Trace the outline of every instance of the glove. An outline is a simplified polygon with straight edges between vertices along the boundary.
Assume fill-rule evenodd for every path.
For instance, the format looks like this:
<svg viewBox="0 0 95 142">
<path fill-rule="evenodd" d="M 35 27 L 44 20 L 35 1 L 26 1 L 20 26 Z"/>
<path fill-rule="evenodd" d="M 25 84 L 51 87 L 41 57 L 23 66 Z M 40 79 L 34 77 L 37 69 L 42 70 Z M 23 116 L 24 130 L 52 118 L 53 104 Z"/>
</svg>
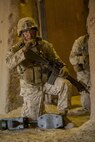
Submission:
<svg viewBox="0 0 95 142">
<path fill-rule="evenodd" d="M 85 69 L 83 69 L 83 64 L 78 64 L 73 66 L 75 71 L 75 72 L 79 72 Z"/>
<path fill-rule="evenodd" d="M 84 64 L 85 60 L 86 60 L 86 56 L 79 56 L 79 60 L 78 63 L 80 64 Z"/>
<path fill-rule="evenodd" d="M 68 68 L 65 66 L 64 67 L 60 69 L 60 71 L 59 76 L 66 77 L 68 76 L 69 72 Z"/>
<path fill-rule="evenodd" d="M 22 49 L 25 53 L 32 47 L 36 45 L 36 40 L 34 39 L 32 39 L 27 42 L 26 43 L 23 49 Z"/>
</svg>

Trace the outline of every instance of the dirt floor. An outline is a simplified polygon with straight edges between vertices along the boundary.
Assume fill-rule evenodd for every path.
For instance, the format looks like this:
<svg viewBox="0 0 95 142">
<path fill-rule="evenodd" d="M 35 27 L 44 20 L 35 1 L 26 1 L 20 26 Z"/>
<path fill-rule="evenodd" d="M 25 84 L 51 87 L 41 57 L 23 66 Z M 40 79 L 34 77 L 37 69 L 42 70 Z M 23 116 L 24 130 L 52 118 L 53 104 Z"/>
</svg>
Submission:
<svg viewBox="0 0 95 142">
<path fill-rule="evenodd" d="M 95 142 L 95 124 L 91 122 L 91 124 L 89 118 L 89 114 L 81 115 L 80 116 L 76 115 L 69 115 L 72 113 L 69 113 L 68 118 L 74 123 L 76 127 L 71 129 L 65 129 L 67 130 L 61 129 L 52 129 L 42 130 L 38 128 L 31 128 L 22 130 L 18 130 L 12 131 L 7 130 L 1 131 L 0 129 L 0 142 Z M 19 108 L 5 115 L 1 115 L 0 118 L 16 117 L 20 117 L 20 114 L 21 108 Z M 74 110 L 77 108 L 75 107 L 80 107 L 80 100 L 79 96 L 74 96 L 72 99 L 72 109 L 70 110 Z M 47 112 L 52 113 L 56 113 L 56 106 L 54 105 L 50 105 L 46 104 L 46 108 Z"/>
</svg>

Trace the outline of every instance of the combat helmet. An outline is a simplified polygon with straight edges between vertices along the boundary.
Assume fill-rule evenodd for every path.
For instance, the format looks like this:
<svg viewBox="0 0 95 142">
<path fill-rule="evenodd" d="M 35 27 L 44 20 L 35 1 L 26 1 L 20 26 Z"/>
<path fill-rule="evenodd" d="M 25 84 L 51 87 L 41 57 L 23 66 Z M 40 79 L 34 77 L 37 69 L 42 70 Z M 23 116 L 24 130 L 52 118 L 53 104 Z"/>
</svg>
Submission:
<svg viewBox="0 0 95 142">
<path fill-rule="evenodd" d="M 18 36 L 21 36 L 21 33 L 26 30 L 30 29 L 35 28 L 38 30 L 38 27 L 34 19 L 30 17 L 27 17 L 23 18 L 18 21 L 17 30 Z"/>
</svg>

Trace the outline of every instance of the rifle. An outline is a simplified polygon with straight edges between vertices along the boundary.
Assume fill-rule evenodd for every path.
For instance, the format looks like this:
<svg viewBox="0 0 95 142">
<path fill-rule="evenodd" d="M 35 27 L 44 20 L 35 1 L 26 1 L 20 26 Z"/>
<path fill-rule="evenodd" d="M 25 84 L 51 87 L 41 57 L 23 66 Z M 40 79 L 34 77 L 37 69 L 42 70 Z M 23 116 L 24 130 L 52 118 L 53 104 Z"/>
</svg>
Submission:
<svg viewBox="0 0 95 142">
<path fill-rule="evenodd" d="M 41 64 L 46 65 L 48 66 L 48 70 L 52 71 L 51 72 L 51 75 L 49 76 L 48 83 L 53 85 L 55 81 L 59 74 L 60 70 L 64 65 L 60 63 L 57 62 L 52 65 L 54 66 L 51 65 L 49 61 L 45 59 L 30 49 L 27 53 L 25 53 L 26 58 Z M 66 75 L 66 79 L 70 81 L 71 83 L 72 84 L 76 87 L 79 92 L 86 91 L 88 94 L 89 92 L 86 84 L 80 82 L 75 79 L 70 75 L 68 75 L 67 77 Z"/>
<path fill-rule="evenodd" d="M 53 85 L 55 81 L 59 74 L 60 70 L 63 66 L 64 65 L 56 61 L 56 63 L 52 64 L 54 63 L 51 63 L 47 60 L 36 53 L 30 49 L 30 51 L 29 49 L 27 53 L 25 53 L 26 60 L 27 59 L 29 59 L 37 63 L 39 63 L 43 65 L 45 65 L 49 68 L 47 70 L 51 72 L 50 77 L 49 75 L 48 83 Z"/>
</svg>

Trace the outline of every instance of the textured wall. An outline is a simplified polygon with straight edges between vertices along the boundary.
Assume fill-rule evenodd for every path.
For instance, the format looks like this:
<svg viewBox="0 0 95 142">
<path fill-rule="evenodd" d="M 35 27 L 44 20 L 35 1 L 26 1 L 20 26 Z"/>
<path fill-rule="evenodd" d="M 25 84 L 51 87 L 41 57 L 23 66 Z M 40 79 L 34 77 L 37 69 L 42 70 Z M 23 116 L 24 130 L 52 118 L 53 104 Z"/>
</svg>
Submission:
<svg viewBox="0 0 95 142">
<path fill-rule="evenodd" d="M 95 0 L 89 0 L 89 14 L 87 22 L 88 20 L 87 25 L 88 23 L 88 32 L 90 36 L 89 41 L 89 50 L 90 64 L 91 82 L 92 87 L 91 88 L 91 120 L 92 118 L 95 122 Z"/>
<path fill-rule="evenodd" d="M 6 102 L 6 97 L 5 92 L 6 94 L 7 89 L 6 87 L 8 82 L 7 81 L 7 69 L 5 64 L 5 60 L 6 48 L 8 48 L 7 38 L 4 38 L 8 36 L 8 30 L 7 25 L 8 27 L 8 22 L 7 18 L 8 18 L 6 14 L 4 17 L 4 13 L 5 9 L 1 8 L 5 6 L 6 6 L 6 8 L 8 7 L 8 3 L 5 3 L 4 5 L 3 1 L 0 1 L 0 113 L 2 113 L 4 111 L 5 107 L 5 105 L 4 105 Z"/>
<path fill-rule="evenodd" d="M 11 80 L 8 68 L 7 68 L 5 60 L 7 51 L 9 48 L 13 43 L 15 39 L 15 29 L 16 29 L 15 25 L 18 18 L 18 4 L 17 6 L 18 1 L 12 0 L 8 0 L 10 1 L 2 0 L 4 1 L 0 1 L 0 113 L 5 113 L 7 109 L 8 99 L 10 85 L 9 85 Z"/>
</svg>

